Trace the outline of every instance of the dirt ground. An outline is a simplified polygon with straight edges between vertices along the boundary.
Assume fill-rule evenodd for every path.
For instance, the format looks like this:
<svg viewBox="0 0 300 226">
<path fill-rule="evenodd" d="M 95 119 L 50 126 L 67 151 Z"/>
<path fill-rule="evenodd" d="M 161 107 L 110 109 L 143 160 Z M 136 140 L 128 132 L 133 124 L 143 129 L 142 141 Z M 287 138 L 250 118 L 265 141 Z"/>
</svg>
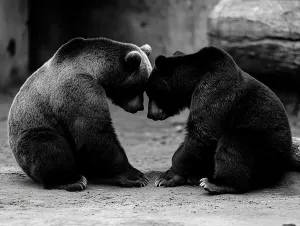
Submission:
<svg viewBox="0 0 300 226">
<path fill-rule="evenodd" d="M 60 190 L 45 190 L 27 177 L 18 167 L 7 145 L 6 118 L 11 98 L 0 97 L 0 104 L 0 225 L 203 225 L 236 225 L 240 226 L 247 225 L 300 225 L 300 173 L 289 172 L 281 183 L 276 187 L 239 195 L 227 195 L 211 196 L 199 187 L 184 186 L 173 188 L 155 188 L 153 182 L 159 171 L 167 170 L 170 166 L 171 156 L 184 137 L 183 123 L 187 113 L 163 122 L 154 122 L 146 119 L 145 112 L 135 115 L 131 115 L 116 107 L 111 107 L 112 115 L 118 134 L 132 164 L 139 169 L 147 173 L 150 179 L 149 186 L 142 188 L 122 188 L 110 186 L 102 186 L 89 184 L 85 191 L 72 193 Z M 299 129 L 293 127 L 293 135 L 299 135 Z"/>
</svg>

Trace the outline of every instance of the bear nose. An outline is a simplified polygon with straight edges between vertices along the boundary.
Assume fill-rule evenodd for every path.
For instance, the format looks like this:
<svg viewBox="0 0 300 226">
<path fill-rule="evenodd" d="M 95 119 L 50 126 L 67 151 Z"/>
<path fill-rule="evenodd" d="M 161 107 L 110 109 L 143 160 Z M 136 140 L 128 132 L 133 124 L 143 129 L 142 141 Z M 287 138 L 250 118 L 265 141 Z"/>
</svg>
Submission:
<svg viewBox="0 0 300 226">
<path fill-rule="evenodd" d="M 126 107 L 129 112 L 133 112 L 135 113 L 139 111 L 143 111 L 144 110 L 143 101 L 143 96 L 141 95 L 139 96 L 137 96 L 133 98 L 126 103 L 127 106 Z"/>
<path fill-rule="evenodd" d="M 123 109 L 131 113 L 137 113 L 138 111 L 142 111 L 144 110 L 143 99 L 143 95 L 138 95 L 140 96 L 137 96 L 133 98 L 127 102 L 126 101 L 123 108 L 125 108 Z"/>
<path fill-rule="evenodd" d="M 152 100 L 149 100 L 148 108 L 148 112 L 147 116 L 148 118 L 153 120 L 155 121 L 159 120 L 163 120 L 167 118 L 168 117 L 164 110 L 159 108 L 156 103 Z"/>
<path fill-rule="evenodd" d="M 155 121 L 157 121 L 156 117 L 150 112 L 147 113 L 147 118 L 151 119 Z"/>
</svg>

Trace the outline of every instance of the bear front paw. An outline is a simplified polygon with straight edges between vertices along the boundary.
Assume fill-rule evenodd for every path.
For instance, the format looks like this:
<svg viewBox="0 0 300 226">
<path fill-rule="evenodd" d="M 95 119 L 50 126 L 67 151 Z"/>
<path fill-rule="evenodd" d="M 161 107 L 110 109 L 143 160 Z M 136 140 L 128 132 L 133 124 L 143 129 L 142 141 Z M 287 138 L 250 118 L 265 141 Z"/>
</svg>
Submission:
<svg viewBox="0 0 300 226">
<path fill-rule="evenodd" d="M 155 179 L 155 186 L 158 187 L 173 187 L 177 186 L 184 185 L 186 181 L 185 178 L 172 172 L 173 171 L 169 170 L 164 173 L 163 173 Z"/>
</svg>

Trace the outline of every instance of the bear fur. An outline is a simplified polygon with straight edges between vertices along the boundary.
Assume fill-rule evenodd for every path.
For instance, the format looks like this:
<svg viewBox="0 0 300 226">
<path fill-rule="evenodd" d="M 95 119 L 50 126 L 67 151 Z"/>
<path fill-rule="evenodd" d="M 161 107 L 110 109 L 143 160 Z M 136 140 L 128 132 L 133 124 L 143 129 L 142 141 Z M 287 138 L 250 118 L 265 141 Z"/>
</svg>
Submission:
<svg viewBox="0 0 300 226">
<path fill-rule="evenodd" d="M 8 119 L 8 133 L 9 143 L 16 160 L 25 173 L 34 180 L 43 184 L 45 188 L 57 188 L 72 191 L 84 190 L 89 179 L 95 182 L 111 183 L 126 187 L 139 186 L 145 186 L 148 180 L 141 172 L 131 166 L 121 145 L 116 135 L 111 118 L 106 97 L 110 98 L 113 103 L 132 113 L 143 110 L 143 95 L 148 77 L 152 69 L 148 57 L 152 49 L 148 44 L 141 47 L 131 44 L 119 42 L 103 38 L 86 39 L 82 38 L 76 38 L 61 46 L 51 59 L 50 59 L 27 79 L 15 97 L 10 109 Z"/>
<path fill-rule="evenodd" d="M 155 185 L 168 187 L 190 183 L 199 185 L 211 193 L 241 193 L 254 189 L 269 186 L 278 181 L 287 167 L 287 163 L 292 155 L 292 142 L 291 131 L 287 115 L 283 106 L 279 99 L 269 88 L 240 69 L 229 54 L 216 47 L 208 46 L 193 54 L 185 54 L 177 50 L 172 57 L 158 56 L 155 61 L 155 65 L 147 83 L 146 93 L 149 97 L 148 117 L 154 120 L 163 120 L 178 113 L 185 108 L 190 108 L 186 129 L 187 133 L 183 142 L 172 157 L 172 167 L 156 179 Z"/>
</svg>

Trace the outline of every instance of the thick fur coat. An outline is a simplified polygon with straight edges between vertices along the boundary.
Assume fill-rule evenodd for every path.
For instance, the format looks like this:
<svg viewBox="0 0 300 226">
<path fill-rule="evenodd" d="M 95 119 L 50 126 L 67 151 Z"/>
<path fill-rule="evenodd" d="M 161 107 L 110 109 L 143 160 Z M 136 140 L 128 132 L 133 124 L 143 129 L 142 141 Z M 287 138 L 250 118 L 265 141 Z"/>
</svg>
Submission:
<svg viewBox="0 0 300 226">
<path fill-rule="evenodd" d="M 211 46 L 204 48 L 193 54 L 185 54 L 178 51 L 172 57 L 158 56 L 155 62 L 155 66 L 149 78 L 146 91 L 149 99 L 148 117 L 157 120 L 163 120 L 168 117 L 176 114 L 185 108 L 189 108 L 190 112 L 186 126 L 187 133 L 183 142 L 172 157 L 172 168 L 160 176 L 155 182 L 157 186 L 175 186 L 187 183 L 199 184 L 211 193 L 234 193 L 245 192 L 251 189 L 268 186 L 278 181 L 287 167 L 287 163 L 292 155 L 291 151 L 292 141 L 291 132 L 287 116 L 284 107 L 277 96 L 266 86 L 240 69 L 229 54 L 218 48 Z"/>
<path fill-rule="evenodd" d="M 123 43 L 103 38 L 90 39 L 76 38 L 63 45 L 44 65 L 31 75 L 20 89 L 11 106 L 8 118 L 8 130 L 9 144 L 19 165 L 30 178 L 41 183 L 47 188 L 60 188 L 68 190 L 81 190 L 85 188 L 87 183 L 86 178 L 93 180 L 105 181 L 123 186 L 144 186 L 148 182 L 143 174 L 131 166 L 122 147 L 119 142 L 114 130 L 106 98 L 109 97 L 115 104 L 132 113 L 143 110 L 143 95 L 148 77 L 152 69 L 148 57 L 152 49 L 148 44 L 141 47 L 131 44 Z"/>
</svg>

